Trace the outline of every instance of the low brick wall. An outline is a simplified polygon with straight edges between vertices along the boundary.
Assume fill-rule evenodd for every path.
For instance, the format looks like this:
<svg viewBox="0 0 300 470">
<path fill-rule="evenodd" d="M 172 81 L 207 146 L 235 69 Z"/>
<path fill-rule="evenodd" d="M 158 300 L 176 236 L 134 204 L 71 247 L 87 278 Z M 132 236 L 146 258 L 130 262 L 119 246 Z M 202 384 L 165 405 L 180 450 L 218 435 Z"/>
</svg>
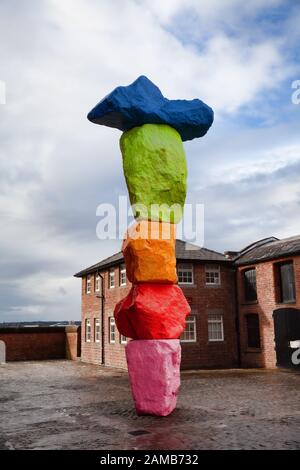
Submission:
<svg viewBox="0 0 300 470">
<path fill-rule="evenodd" d="M 65 343 L 65 347 L 66 359 L 75 360 L 81 356 L 81 327 L 79 326 L 74 325 L 70 325 L 65 328 L 65 336 L 66 334 Z"/>
<path fill-rule="evenodd" d="M 44 360 L 51 359 L 66 359 L 76 360 L 78 356 L 78 344 L 80 344 L 80 327 L 71 325 L 67 327 L 40 327 L 0 328 L 0 341 L 5 342 L 6 354 L 6 361 Z"/>
</svg>

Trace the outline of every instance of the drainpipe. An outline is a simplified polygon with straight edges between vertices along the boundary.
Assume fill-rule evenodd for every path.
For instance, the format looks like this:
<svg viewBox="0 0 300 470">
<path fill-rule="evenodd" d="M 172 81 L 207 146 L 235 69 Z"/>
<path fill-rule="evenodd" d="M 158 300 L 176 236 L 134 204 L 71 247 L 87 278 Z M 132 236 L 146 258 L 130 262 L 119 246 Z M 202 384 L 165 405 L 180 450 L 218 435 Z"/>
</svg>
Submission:
<svg viewBox="0 0 300 470">
<path fill-rule="evenodd" d="M 235 322 L 237 341 L 237 349 L 238 363 L 238 367 L 241 367 L 241 350 L 240 333 L 240 329 L 239 310 L 239 306 L 238 285 L 238 278 L 237 273 L 238 271 L 236 267 L 234 267 L 234 271 L 235 281 L 234 285 L 235 287 Z"/>
<path fill-rule="evenodd" d="M 104 308 L 105 304 L 104 287 L 104 276 L 99 273 L 97 273 L 99 276 L 101 280 L 101 293 L 100 297 L 99 295 L 96 297 L 101 298 L 101 364 L 104 365 L 105 363 L 105 340 L 104 321 Z"/>
</svg>

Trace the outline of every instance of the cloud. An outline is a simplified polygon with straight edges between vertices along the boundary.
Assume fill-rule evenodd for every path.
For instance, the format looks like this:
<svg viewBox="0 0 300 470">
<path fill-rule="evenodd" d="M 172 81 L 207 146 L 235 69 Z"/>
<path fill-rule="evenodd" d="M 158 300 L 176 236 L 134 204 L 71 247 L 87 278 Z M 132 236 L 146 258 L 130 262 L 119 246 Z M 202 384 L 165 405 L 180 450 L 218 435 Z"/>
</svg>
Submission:
<svg viewBox="0 0 300 470">
<path fill-rule="evenodd" d="M 251 2 L 243 3 L 239 0 L 228 0 L 225 2 L 222 0 L 211 0 L 208 2 L 200 2 L 196 0 L 166 0 L 162 3 L 158 0 L 137 0 L 141 5 L 146 6 L 153 11 L 159 20 L 164 24 L 168 24 L 172 19 L 182 14 L 183 20 L 187 12 L 191 11 L 204 28 L 216 27 L 216 24 L 232 23 L 233 21 L 237 26 L 243 20 L 255 17 L 260 11 L 279 6 L 283 4 L 284 0 L 266 0 L 263 2 L 260 0 L 252 0 Z"/>
<path fill-rule="evenodd" d="M 7 105 L 0 105 L 0 230 L 1 296 L 0 319 L 78 319 L 80 315 L 80 289 L 78 280 L 71 277 L 73 273 L 119 250 L 120 241 L 101 241 L 96 238 L 96 208 L 101 201 L 115 203 L 120 194 L 126 195 L 118 141 L 120 131 L 92 125 L 86 119 L 86 114 L 95 103 L 119 84 L 128 84 L 141 74 L 147 74 L 169 98 L 201 98 L 216 109 L 216 120 L 212 129 L 204 139 L 185 144 L 189 169 L 189 200 L 205 203 L 206 220 L 205 227 L 206 243 L 211 249 L 235 248 L 275 231 L 281 235 L 292 235 L 298 230 L 297 217 L 287 217 L 299 210 L 296 172 L 299 146 L 299 108 L 291 105 L 287 83 L 298 77 L 299 66 L 292 53 L 297 40 L 293 19 L 300 13 L 293 8 L 290 16 L 284 13 L 282 20 L 272 21 L 288 3 L 274 0 L 245 2 L 236 0 L 201 2 L 194 0 L 187 1 L 79 0 L 52 0 L 20 2 L 4 0 L 0 4 L 0 53 L 2 58 L 1 79 L 6 82 Z M 283 89 L 287 94 L 282 101 Z"/>
<path fill-rule="evenodd" d="M 271 166 L 267 160 L 260 169 L 255 165 L 250 165 L 238 173 L 232 168 L 233 177 L 224 175 L 211 184 L 193 193 L 193 197 L 202 200 L 205 206 L 205 221 L 206 245 L 217 246 L 223 250 L 233 249 L 238 250 L 256 240 L 269 236 L 276 236 L 280 238 L 300 234 L 300 220 L 299 216 L 300 206 L 300 145 L 298 151 L 298 158 L 287 159 L 285 164 Z"/>
</svg>

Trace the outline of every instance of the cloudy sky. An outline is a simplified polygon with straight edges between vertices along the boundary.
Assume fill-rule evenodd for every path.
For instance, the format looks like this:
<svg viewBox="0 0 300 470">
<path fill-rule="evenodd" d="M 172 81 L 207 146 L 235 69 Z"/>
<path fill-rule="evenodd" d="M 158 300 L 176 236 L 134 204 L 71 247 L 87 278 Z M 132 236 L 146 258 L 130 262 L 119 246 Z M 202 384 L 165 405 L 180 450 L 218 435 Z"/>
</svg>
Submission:
<svg viewBox="0 0 300 470">
<path fill-rule="evenodd" d="M 189 171 L 189 201 L 203 203 L 205 208 L 205 246 L 214 250 L 238 249 L 258 239 L 273 235 L 282 238 L 300 233 L 300 107 L 291 102 L 292 82 L 300 78 L 300 1 L 290 0 L 159 0 L 0 0 L 0 80 L 6 84 L 6 105 L 0 104 L 0 321 L 80 318 L 80 281 L 71 277 L 75 272 L 119 250 L 119 241 L 102 241 L 96 238 L 96 209 L 99 203 L 116 201 L 119 195 L 126 195 L 118 143 L 120 131 L 90 124 L 85 115 L 97 102 L 117 85 L 127 85 L 143 73 L 153 80 L 168 98 L 201 98 L 215 110 L 215 122 L 206 137 L 185 144 Z"/>
</svg>

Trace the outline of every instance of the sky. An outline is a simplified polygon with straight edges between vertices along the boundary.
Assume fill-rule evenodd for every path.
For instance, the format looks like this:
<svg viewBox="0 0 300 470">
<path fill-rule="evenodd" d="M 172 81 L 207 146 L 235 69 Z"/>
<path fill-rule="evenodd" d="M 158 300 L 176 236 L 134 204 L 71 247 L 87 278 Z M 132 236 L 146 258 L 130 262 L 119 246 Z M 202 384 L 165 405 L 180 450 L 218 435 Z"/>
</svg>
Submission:
<svg viewBox="0 0 300 470">
<path fill-rule="evenodd" d="M 120 131 L 92 124 L 86 118 L 87 112 L 103 97 L 119 85 L 128 85 L 140 75 L 147 75 L 170 100 L 200 98 L 214 109 L 216 119 L 206 137 L 184 143 L 188 166 L 188 201 L 204 205 L 204 246 L 218 251 L 238 250 L 256 240 L 271 236 L 282 238 L 300 234 L 300 106 L 292 102 L 292 82 L 300 79 L 300 1 L 293 0 L 163 0 L 0 0 L 0 79 L 6 90 L 6 104 L 0 104 L 0 321 L 80 320 L 80 280 L 73 277 L 74 273 L 120 250 L 120 240 L 98 240 L 96 208 L 101 203 L 116 203 L 119 195 L 127 196 L 119 147 Z"/>
</svg>

